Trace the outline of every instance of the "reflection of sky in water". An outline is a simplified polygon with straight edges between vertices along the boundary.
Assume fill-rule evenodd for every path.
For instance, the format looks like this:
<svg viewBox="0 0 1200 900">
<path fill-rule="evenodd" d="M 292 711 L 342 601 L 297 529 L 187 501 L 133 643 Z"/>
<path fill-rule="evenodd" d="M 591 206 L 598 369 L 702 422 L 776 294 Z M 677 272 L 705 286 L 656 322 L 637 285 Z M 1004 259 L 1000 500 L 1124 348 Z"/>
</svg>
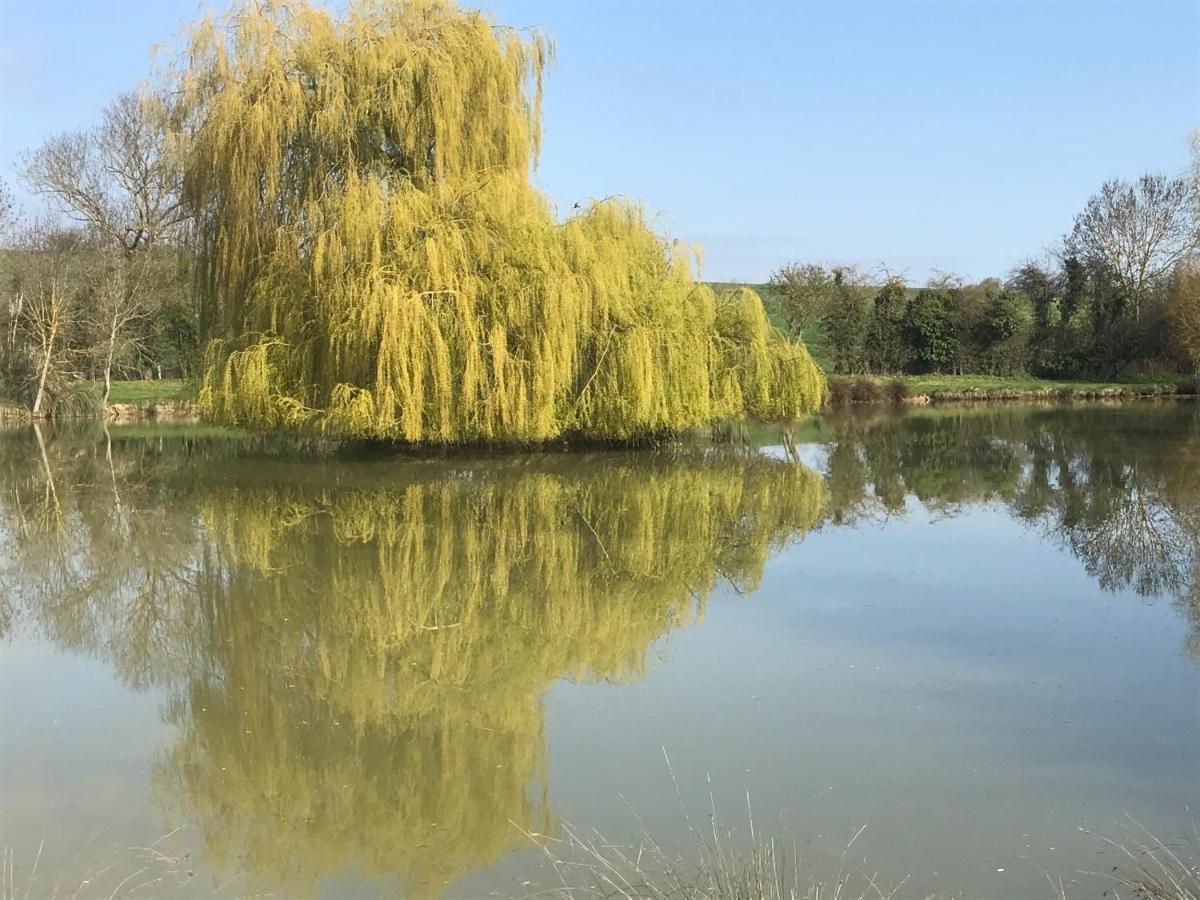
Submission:
<svg viewBox="0 0 1200 900">
<path fill-rule="evenodd" d="M 968 896 L 1044 896 L 1045 870 L 1064 875 L 1097 867 L 1098 841 L 1077 832 L 1081 824 L 1112 833 L 1125 811 L 1174 835 L 1200 797 L 1200 723 L 1195 713 L 1200 684 L 1196 667 L 1179 653 L 1187 630 L 1180 617 L 1134 596 L 1099 594 L 1075 561 L 1002 513 L 985 509 L 935 524 L 923 512 L 880 526 L 818 533 L 774 560 L 753 599 L 730 597 L 713 604 L 702 627 L 670 636 L 666 662 L 630 688 L 559 686 L 550 694 L 549 736 L 553 795 L 562 818 L 618 833 L 629 830 L 629 812 L 614 795 L 624 792 L 656 835 L 667 834 L 686 848 L 678 802 L 661 756 L 665 745 L 691 812 L 704 818 L 710 785 L 724 819 L 746 830 L 746 790 L 760 832 L 783 820 L 791 836 L 815 840 L 814 858 L 833 857 L 860 824 L 869 826 L 855 848 L 884 873 L 909 876 L 914 897 L 920 889 L 965 889 Z M 605 735 L 602 760 L 589 770 L 598 753 L 588 748 L 597 733 Z M 931 543 L 942 553 L 936 562 L 928 557 Z"/>
<path fill-rule="evenodd" d="M 848 525 L 824 525 L 768 560 L 758 589 L 743 597 L 721 579 L 699 625 L 668 629 L 649 646 L 645 676 L 616 683 L 579 674 L 558 680 L 545 694 L 546 788 L 554 817 L 623 841 L 635 837 L 637 815 L 668 848 L 687 849 L 687 831 L 664 749 L 691 819 L 705 822 L 711 794 L 723 819 L 744 834 L 748 791 L 757 830 L 799 840 L 816 869 L 827 866 L 861 824 L 869 826 L 854 851 L 889 882 L 911 875 L 908 887 L 999 897 L 1047 895 L 1045 875 L 1106 868 L 1098 839 L 1079 833 L 1081 824 L 1109 834 L 1126 812 L 1170 838 L 1184 828 L 1200 794 L 1200 672 L 1184 652 L 1190 624 L 1168 597 L 1139 597 L 1131 588 L 1101 591 L 1060 527 L 1080 510 L 1021 521 L 1004 502 L 926 505 L 909 495 L 900 514 L 881 511 L 862 483 L 840 494 L 868 497 Z M 49 864 L 63 861 L 95 830 L 110 844 L 144 843 L 187 819 L 187 809 L 156 810 L 150 787 L 154 765 L 180 740 L 174 727 L 162 724 L 165 694 L 130 691 L 113 679 L 111 667 L 24 636 L 5 644 L 0 659 L 3 787 L 0 838 L 29 856 L 46 835 Z M 468 872 L 451 886 L 455 896 L 527 892 L 522 882 L 553 883 L 535 853 L 503 856 L 484 872 Z M 1141 444 L 1146 478 L 1153 484 L 1187 446 L 1189 420 L 1173 410 L 1149 448 L 1141 424 L 1128 438 Z M 325 896 L 368 896 L 397 889 L 394 878 L 358 883 L 353 860 L 320 891 Z M 602 515 L 621 507 L 599 504 L 586 525 L 616 554 L 625 523 Z M 371 564 L 324 533 L 310 537 L 324 567 L 341 558 Z M 829 430 L 819 443 L 800 444 L 799 458 L 817 470 L 830 471 Z M 919 461 L 921 440 L 902 425 L 883 425 L 892 440 Z M 391 760 L 371 755 L 358 771 L 370 783 Z M 963 425 L 944 425 L 950 448 L 973 439 Z M 1094 465 L 1124 447 L 1096 441 Z M 951 470 L 941 491 L 957 499 L 963 487 Z M 201 846 L 194 828 L 176 838 L 180 846 Z M 1076 454 L 1094 449 L 1063 429 Z M 680 544 L 671 534 L 658 534 L 664 552 Z M 249 660 L 276 659 L 264 643 Z M 587 476 L 575 471 L 569 482 L 587 491 Z M 930 473 L 910 470 L 927 494 Z M 201 882 L 210 889 L 213 875 L 200 862 Z M 539 635 L 529 634 L 527 652 L 538 653 Z M 259 640 L 287 639 L 282 627 Z M 1057 469 L 1045 481 L 1060 490 Z M 581 528 L 568 517 L 555 528 Z M 636 479 L 620 488 L 636 496 Z M 1104 420 L 1119 433 L 1121 418 Z M 533 681 L 531 699 L 546 686 Z"/>
</svg>

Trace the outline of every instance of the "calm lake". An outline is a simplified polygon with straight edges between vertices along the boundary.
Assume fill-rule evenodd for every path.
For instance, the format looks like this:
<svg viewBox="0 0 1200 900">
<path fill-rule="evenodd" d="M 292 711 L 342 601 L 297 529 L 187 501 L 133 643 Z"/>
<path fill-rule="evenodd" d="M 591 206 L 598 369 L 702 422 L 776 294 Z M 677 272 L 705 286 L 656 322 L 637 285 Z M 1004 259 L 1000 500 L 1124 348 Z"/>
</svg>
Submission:
<svg viewBox="0 0 1200 900">
<path fill-rule="evenodd" d="M 1169 843 L 1186 838 L 1200 795 L 1200 403 L 878 410 L 827 417 L 796 428 L 793 443 L 766 429 L 744 446 L 419 459 L 390 453 L 319 452 L 201 428 L 25 428 L 0 431 L 0 841 L 16 896 L 71 896 L 126 896 L 524 896 L 559 883 L 531 836 L 597 831 L 616 844 L 636 844 L 643 831 L 684 857 L 715 814 L 733 845 L 755 832 L 793 842 L 818 874 L 845 861 L 914 897 L 933 890 L 976 898 L 1055 897 L 1046 875 L 1065 881 L 1071 897 L 1101 897 L 1116 856 L 1102 838 L 1128 839 L 1139 823 Z"/>
</svg>

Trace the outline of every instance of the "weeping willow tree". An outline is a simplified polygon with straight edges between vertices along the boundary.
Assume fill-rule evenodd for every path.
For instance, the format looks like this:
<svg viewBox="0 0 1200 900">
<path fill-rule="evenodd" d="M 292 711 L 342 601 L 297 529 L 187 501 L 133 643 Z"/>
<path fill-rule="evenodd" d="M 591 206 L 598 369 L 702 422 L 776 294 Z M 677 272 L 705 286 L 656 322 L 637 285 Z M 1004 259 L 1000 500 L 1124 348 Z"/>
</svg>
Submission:
<svg viewBox="0 0 1200 900">
<path fill-rule="evenodd" d="M 487 17 L 448 0 L 352 0 L 342 19 L 300 0 L 249 3 L 195 25 L 173 81 L 187 198 L 200 218 L 202 319 L 210 340 L 200 397 L 206 413 L 223 422 L 416 442 L 537 441 L 568 435 L 617 440 L 675 431 L 736 415 L 785 420 L 811 412 L 823 400 L 824 379 L 804 348 L 772 332 L 758 298 L 747 290 L 721 298 L 695 280 L 696 252 L 657 233 L 638 204 L 618 198 L 589 203 L 564 223 L 530 181 L 540 144 L 542 80 L 553 46 L 540 34 L 495 26 Z"/>
</svg>

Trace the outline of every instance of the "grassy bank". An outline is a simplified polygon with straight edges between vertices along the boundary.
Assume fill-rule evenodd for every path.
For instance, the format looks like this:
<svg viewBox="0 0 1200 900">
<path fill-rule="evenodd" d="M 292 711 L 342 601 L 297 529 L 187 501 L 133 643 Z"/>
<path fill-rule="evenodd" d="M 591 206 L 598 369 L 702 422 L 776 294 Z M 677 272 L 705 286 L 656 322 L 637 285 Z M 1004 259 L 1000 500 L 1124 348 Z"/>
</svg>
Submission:
<svg viewBox="0 0 1200 900">
<path fill-rule="evenodd" d="M 904 896 L 923 897 L 923 893 L 901 893 L 907 877 L 893 886 L 882 883 L 878 875 L 851 862 L 851 850 L 867 826 L 862 826 L 821 878 L 804 864 L 801 845 L 755 834 L 752 813 L 749 822 L 749 845 L 712 819 L 709 830 L 691 832 L 696 843 L 690 859 L 669 854 L 644 828 L 635 846 L 622 846 L 593 831 L 586 833 L 564 824 L 561 838 L 529 838 L 550 860 L 561 884 L 542 893 L 558 900 L 709 900 L 891 900 Z M 1103 896 L 1126 896 L 1148 900 L 1200 900 L 1200 871 L 1195 834 L 1170 845 L 1135 823 L 1125 842 L 1097 835 L 1098 845 L 1107 845 L 1112 859 L 1102 872 L 1078 872 L 1063 879 L 1043 870 L 1048 883 L 1046 897 L 1062 900 L 1091 895 L 1103 888 Z"/>
<path fill-rule="evenodd" d="M 195 399 L 195 393 L 190 383 L 177 379 L 113 381 L 110 396 L 110 403 L 129 404 L 139 406 L 151 406 L 165 402 L 191 401 Z"/>
<path fill-rule="evenodd" d="M 158 413 L 178 416 L 182 412 L 186 412 L 196 397 L 193 384 L 177 379 L 113 381 L 109 400 L 110 414 L 120 418 L 153 416 Z M 65 417 L 100 418 L 100 399 L 103 388 L 102 383 L 94 382 L 86 385 L 86 402 L 79 408 Z M 21 402 L 13 398 L 0 396 L 0 419 L 7 421 L 23 421 L 29 417 L 28 408 Z M 181 410 L 180 403 L 189 405 Z"/>
<path fill-rule="evenodd" d="M 1175 396 L 1194 396 L 1200 393 L 1200 380 L 1177 375 L 1109 381 L 1071 381 L 1038 379 L 1031 376 L 932 375 L 864 376 L 830 376 L 830 405 L 851 403 L 908 402 L 924 398 L 931 402 L 1001 400 L 1153 398 Z"/>
</svg>

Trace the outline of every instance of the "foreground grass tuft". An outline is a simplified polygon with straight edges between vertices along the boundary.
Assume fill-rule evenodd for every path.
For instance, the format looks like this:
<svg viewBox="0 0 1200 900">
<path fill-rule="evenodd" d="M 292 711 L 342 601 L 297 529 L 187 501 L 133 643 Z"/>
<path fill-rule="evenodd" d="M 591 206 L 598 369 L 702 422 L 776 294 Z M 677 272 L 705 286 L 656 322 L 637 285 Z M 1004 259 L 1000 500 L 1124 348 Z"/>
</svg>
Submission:
<svg viewBox="0 0 1200 900">
<path fill-rule="evenodd" d="M 1194 825 L 1192 834 L 1172 846 L 1135 821 L 1131 820 L 1132 837 L 1122 841 L 1100 836 L 1124 860 L 1124 864 L 1115 868 L 1112 874 L 1117 883 L 1130 891 L 1130 896 L 1144 900 L 1200 900 L 1200 833 Z"/>
<path fill-rule="evenodd" d="M 561 884 L 548 892 L 561 900 L 577 900 L 581 897 L 605 900 L 618 897 L 624 900 L 891 900 L 899 888 L 884 889 L 871 874 L 851 872 L 845 863 L 847 854 L 863 828 L 850 840 L 833 875 L 823 881 L 804 875 L 797 846 L 776 838 L 764 839 L 753 835 L 748 849 L 736 849 L 729 834 L 723 838 L 717 828 L 699 841 L 697 862 L 690 864 L 665 852 L 645 831 L 635 846 L 625 847 L 610 842 L 597 832 L 586 834 L 566 825 L 560 839 L 538 843 L 549 858 Z"/>
</svg>

